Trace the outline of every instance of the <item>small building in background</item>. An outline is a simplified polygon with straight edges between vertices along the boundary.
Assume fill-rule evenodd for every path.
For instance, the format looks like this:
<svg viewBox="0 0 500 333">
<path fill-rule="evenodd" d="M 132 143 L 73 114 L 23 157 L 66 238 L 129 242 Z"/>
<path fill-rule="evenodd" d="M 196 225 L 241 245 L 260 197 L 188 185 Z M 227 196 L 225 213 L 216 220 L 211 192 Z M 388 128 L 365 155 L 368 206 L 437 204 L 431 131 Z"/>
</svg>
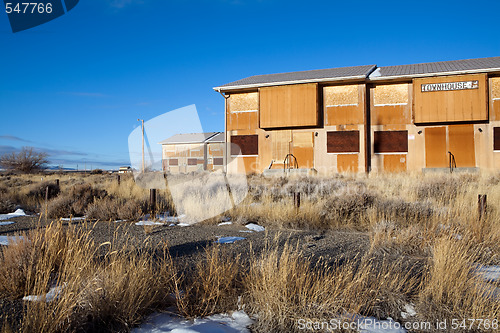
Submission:
<svg viewBox="0 0 500 333">
<path fill-rule="evenodd" d="M 224 133 L 218 132 L 210 132 L 208 133 L 200 133 L 178 134 L 158 143 L 162 145 L 162 162 L 163 170 L 172 173 L 186 173 L 200 171 L 210 171 L 223 169 L 224 165 Z"/>
<path fill-rule="evenodd" d="M 132 168 L 129 166 L 123 166 L 119 168 L 118 173 L 122 174 L 126 173 L 130 173 L 132 172 Z"/>
</svg>

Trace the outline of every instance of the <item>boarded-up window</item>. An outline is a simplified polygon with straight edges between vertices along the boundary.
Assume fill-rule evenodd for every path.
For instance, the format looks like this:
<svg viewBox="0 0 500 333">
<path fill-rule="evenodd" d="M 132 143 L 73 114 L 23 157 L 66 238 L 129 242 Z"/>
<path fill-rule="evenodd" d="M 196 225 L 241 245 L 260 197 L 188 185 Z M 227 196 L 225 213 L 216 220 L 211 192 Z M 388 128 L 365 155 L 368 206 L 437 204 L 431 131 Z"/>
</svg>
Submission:
<svg viewBox="0 0 500 333">
<path fill-rule="evenodd" d="M 169 165 L 172 166 L 178 166 L 178 159 L 170 159 L 169 161 Z"/>
<path fill-rule="evenodd" d="M 232 94 L 229 100 L 230 112 L 250 112 L 258 110 L 259 101 L 259 97 L 257 92 L 253 93 Z"/>
<path fill-rule="evenodd" d="M 198 159 L 193 158 L 189 158 L 188 161 L 188 165 L 197 165 Z"/>
<path fill-rule="evenodd" d="M 325 106 L 353 106 L 358 105 L 358 85 L 349 85 L 345 86 L 334 86 L 324 87 L 323 94 Z"/>
<path fill-rule="evenodd" d="M 494 150 L 500 150 L 500 127 L 495 127 L 494 130 Z"/>
<path fill-rule="evenodd" d="M 393 105 L 404 105 L 408 103 L 408 94 L 409 96 L 408 88 L 408 84 L 394 84 L 390 85 L 386 85 L 376 86 L 374 90 L 374 106 Z"/>
<path fill-rule="evenodd" d="M 500 77 L 495 77 L 497 78 L 491 78 L 491 98 L 495 100 L 496 100 L 500 99 Z"/>
<path fill-rule="evenodd" d="M 333 132 L 327 132 L 327 153 L 359 153 L 359 131 L 335 131 Z"/>
<path fill-rule="evenodd" d="M 223 165 L 223 158 L 214 158 L 213 161 L 213 165 Z"/>
<path fill-rule="evenodd" d="M 387 153 L 408 152 L 408 131 L 374 131 L 374 153 Z"/>
<path fill-rule="evenodd" d="M 236 136 L 231 136 L 231 155 L 258 155 L 258 135 L 238 135 Z"/>
</svg>

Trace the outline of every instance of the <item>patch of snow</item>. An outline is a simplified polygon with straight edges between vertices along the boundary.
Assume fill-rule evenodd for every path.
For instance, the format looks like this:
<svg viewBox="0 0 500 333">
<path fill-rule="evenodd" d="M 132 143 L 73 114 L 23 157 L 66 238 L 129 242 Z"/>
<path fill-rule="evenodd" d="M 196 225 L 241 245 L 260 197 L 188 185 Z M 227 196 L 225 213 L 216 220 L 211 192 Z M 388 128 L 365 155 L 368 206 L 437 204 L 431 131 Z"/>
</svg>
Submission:
<svg viewBox="0 0 500 333">
<path fill-rule="evenodd" d="M 478 263 L 476 270 L 475 269 L 476 274 L 487 282 L 495 282 L 500 280 L 500 266 L 489 266 L 479 265 Z"/>
<path fill-rule="evenodd" d="M 164 223 L 163 222 L 159 222 L 146 220 L 147 221 L 140 221 L 135 223 L 135 225 L 140 226 L 145 226 L 160 225 L 164 225 Z"/>
<path fill-rule="evenodd" d="M 14 222 L 0 222 L 0 226 L 4 226 L 16 223 Z"/>
<path fill-rule="evenodd" d="M 246 228 L 251 230 L 253 231 L 260 232 L 265 231 L 265 228 L 256 224 L 252 223 L 248 223 L 250 224 L 245 225 Z"/>
<path fill-rule="evenodd" d="M 192 224 L 187 223 L 178 223 L 177 226 L 182 227 L 192 226 L 190 225 Z"/>
<path fill-rule="evenodd" d="M 246 233 L 252 233 L 255 231 L 249 230 L 239 230 L 239 232 Z"/>
<path fill-rule="evenodd" d="M 218 226 L 229 225 L 231 225 L 233 223 L 230 221 L 226 222 L 222 222 L 218 224 Z"/>
<path fill-rule="evenodd" d="M 238 311 L 231 314 L 218 314 L 203 318 L 196 318 L 192 321 L 174 315 L 158 313 L 152 315 L 141 325 L 131 331 L 134 333 L 162 333 L 166 332 L 177 333 L 239 333 L 237 332 L 245 333 L 250 332 L 248 328 L 253 322 L 245 312 Z"/>
<path fill-rule="evenodd" d="M 21 209 L 17 209 L 15 212 L 6 214 L 0 214 L 0 220 L 7 220 L 16 217 L 23 216 L 27 216 L 23 210 Z"/>
<path fill-rule="evenodd" d="M 128 220 L 117 220 L 112 222 L 116 223 L 126 222 Z"/>
<path fill-rule="evenodd" d="M 56 298 L 60 293 L 62 290 L 61 286 L 55 286 L 57 287 L 53 287 L 44 295 L 31 295 L 23 297 L 24 302 L 25 301 L 41 301 L 45 300 L 46 302 L 50 302 Z"/>
<path fill-rule="evenodd" d="M 416 312 L 413 304 L 407 304 L 404 306 L 404 310 L 406 311 L 401 312 L 401 314 L 402 318 L 406 319 L 410 317 L 416 316 L 417 314 Z"/>
<path fill-rule="evenodd" d="M 220 237 L 216 242 L 216 243 L 223 244 L 230 244 L 240 240 L 244 240 L 246 238 L 241 237 L 231 236 L 227 237 Z"/>
<path fill-rule="evenodd" d="M 60 218 L 61 221 L 75 221 L 84 220 L 87 218 L 84 216 L 82 217 L 76 217 L 64 218 Z"/>
<path fill-rule="evenodd" d="M 9 244 L 14 243 L 18 240 L 23 239 L 23 237 L 21 236 L 0 236 L 0 245 L 8 246 Z"/>
</svg>

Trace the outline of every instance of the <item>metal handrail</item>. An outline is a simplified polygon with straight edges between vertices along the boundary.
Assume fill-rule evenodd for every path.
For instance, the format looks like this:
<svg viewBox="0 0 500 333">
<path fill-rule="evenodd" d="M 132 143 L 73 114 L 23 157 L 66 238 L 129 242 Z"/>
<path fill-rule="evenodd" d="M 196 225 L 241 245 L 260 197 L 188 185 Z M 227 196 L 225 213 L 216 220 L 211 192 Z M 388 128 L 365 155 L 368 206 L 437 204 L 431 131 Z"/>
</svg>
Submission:
<svg viewBox="0 0 500 333">
<path fill-rule="evenodd" d="M 287 154 L 285 158 L 283 163 L 284 165 L 284 170 L 288 169 L 289 170 L 291 169 L 290 164 L 290 158 L 288 157 L 293 157 L 294 161 L 294 168 L 297 169 L 298 169 L 298 163 L 296 157 L 292 154 Z"/>
<path fill-rule="evenodd" d="M 454 172 L 452 171 L 457 167 L 456 165 L 455 156 L 449 151 L 448 150 L 449 158 L 449 163 L 450 173 Z"/>
</svg>

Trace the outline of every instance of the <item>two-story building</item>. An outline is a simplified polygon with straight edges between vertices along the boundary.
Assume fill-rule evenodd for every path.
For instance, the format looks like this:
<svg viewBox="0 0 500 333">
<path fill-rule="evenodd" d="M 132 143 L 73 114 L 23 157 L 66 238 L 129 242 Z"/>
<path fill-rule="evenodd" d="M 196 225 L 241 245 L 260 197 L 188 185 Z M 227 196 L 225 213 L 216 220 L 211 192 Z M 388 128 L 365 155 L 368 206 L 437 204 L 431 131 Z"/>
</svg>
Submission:
<svg viewBox="0 0 500 333">
<path fill-rule="evenodd" d="M 213 88 L 225 97 L 225 130 L 227 171 L 237 173 L 260 173 L 266 170 L 294 168 L 317 171 L 321 173 L 384 171 L 390 172 L 443 170 L 452 167 L 461 170 L 500 169 L 500 57 L 381 67 L 371 65 L 253 76 Z"/>
</svg>

